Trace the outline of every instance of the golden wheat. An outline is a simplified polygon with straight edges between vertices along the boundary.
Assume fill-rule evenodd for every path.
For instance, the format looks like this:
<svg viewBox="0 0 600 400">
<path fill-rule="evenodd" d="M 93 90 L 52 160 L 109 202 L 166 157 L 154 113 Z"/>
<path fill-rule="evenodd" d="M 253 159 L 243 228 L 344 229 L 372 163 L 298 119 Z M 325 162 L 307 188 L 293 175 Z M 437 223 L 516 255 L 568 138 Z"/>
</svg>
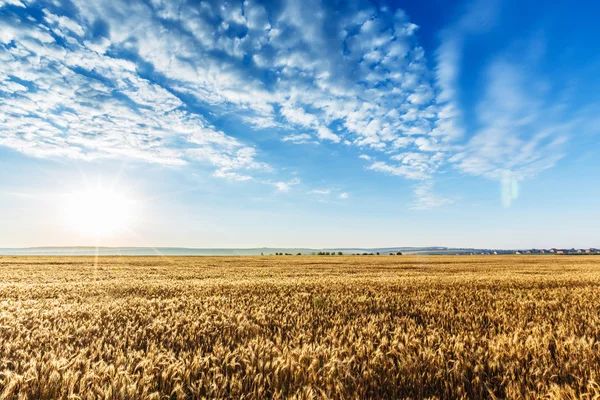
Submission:
<svg viewBox="0 0 600 400">
<path fill-rule="evenodd" d="M 55 257 L 0 257 L 0 399 L 89 399 L 242 398 L 246 399 L 485 398 L 600 398 L 600 258 L 547 256 L 415 257 L 340 257 L 295 256 L 289 257 L 125 257 L 77 258 Z"/>
</svg>

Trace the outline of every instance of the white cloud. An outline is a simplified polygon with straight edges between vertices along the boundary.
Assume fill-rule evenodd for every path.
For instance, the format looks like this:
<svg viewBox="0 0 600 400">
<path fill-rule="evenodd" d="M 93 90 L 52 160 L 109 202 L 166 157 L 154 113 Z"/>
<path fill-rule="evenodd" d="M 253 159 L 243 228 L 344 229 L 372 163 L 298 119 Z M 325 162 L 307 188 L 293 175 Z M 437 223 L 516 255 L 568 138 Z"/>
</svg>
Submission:
<svg viewBox="0 0 600 400">
<path fill-rule="evenodd" d="M 60 16 L 55 15 L 45 10 L 45 20 L 51 25 L 55 28 L 57 28 L 53 31 L 61 34 L 61 36 L 68 36 L 70 32 L 75 34 L 82 37 L 85 33 L 82 27 L 77 23 L 71 19 L 66 17 Z"/>
<path fill-rule="evenodd" d="M 240 174 L 236 172 L 231 172 L 228 170 L 224 169 L 220 169 L 216 171 L 215 170 L 214 176 L 224 178 L 235 181 L 245 181 L 250 180 L 253 178 L 251 176 Z"/>
<path fill-rule="evenodd" d="M 339 143 L 341 141 L 340 137 L 329 130 L 328 128 L 324 127 L 321 127 L 317 128 L 317 134 L 319 138 L 329 140 L 335 143 Z"/>
<path fill-rule="evenodd" d="M 486 90 L 477 110 L 477 116 L 481 127 L 451 159 L 461 171 L 501 181 L 508 174 L 519 180 L 532 177 L 538 173 L 553 166 L 564 154 L 564 146 L 569 135 L 576 130 L 581 121 L 565 115 L 565 111 L 560 105 L 549 101 L 546 92 L 548 88 L 540 77 L 530 73 L 528 65 L 518 65 L 498 57 L 488 68 Z"/>
<path fill-rule="evenodd" d="M 18 29 L 7 23 L 0 29 L 0 41 L 9 44 L 16 36 L 16 46 L 11 48 L 8 71 L 0 69 L 0 77 L 11 75 L 35 84 L 35 90 L 2 105 L 12 133 L 3 135 L 0 143 L 35 156 L 63 156 L 91 159 L 106 157 L 126 157 L 172 165 L 200 162 L 214 166 L 214 176 L 236 180 L 250 180 L 252 171 L 269 170 L 266 164 L 256 161 L 257 151 L 210 124 L 211 116 L 234 115 L 255 128 L 283 132 L 279 140 L 296 144 L 323 141 L 331 145 L 342 144 L 381 152 L 370 169 L 414 179 L 428 179 L 441 164 L 440 158 L 426 157 L 419 162 L 394 164 L 389 157 L 395 149 L 436 154 L 448 150 L 441 133 L 455 118 L 449 107 L 441 108 L 435 103 L 435 92 L 424 51 L 417 42 L 417 27 L 402 10 L 379 9 L 368 3 L 346 3 L 335 8 L 286 2 L 275 8 L 256 0 L 227 4 L 217 1 L 175 3 L 167 1 L 74 0 L 75 19 L 57 9 L 45 12 L 44 24 L 21 21 Z M 4 92 L 14 94 L 19 83 L 2 78 Z M 90 30 L 100 20 L 106 25 L 103 33 L 94 37 Z M 153 81 L 139 71 L 149 68 L 161 79 Z M 199 115 L 187 105 L 197 103 L 209 112 Z M 135 54 L 135 62 L 115 56 L 120 53 Z M 59 46 L 50 33 L 62 38 L 68 47 Z M 280 182 L 281 191 L 289 190 L 288 182 Z M 39 100 L 42 96 L 50 98 L 42 107 Z M 27 136 L 19 132 L 34 132 Z"/>
<path fill-rule="evenodd" d="M 300 8 L 293 2 L 286 3 L 277 12 L 257 2 L 234 3 L 221 7 L 221 2 L 205 2 L 202 7 L 186 3 L 174 7 L 168 2 L 152 1 L 154 10 L 139 3 L 86 2 L 78 1 L 81 12 L 89 20 L 99 17 L 111 24 L 111 39 L 113 46 L 127 46 L 131 41 L 133 31 L 137 51 L 140 57 L 177 84 L 177 88 L 211 105 L 245 112 L 243 119 L 258 127 L 279 127 L 283 120 L 290 128 L 308 129 L 317 138 L 334 143 L 347 142 L 382 150 L 418 125 L 427 133 L 436 113 L 425 112 L 433 92 L 429 79 L 423 50 L 419 46 L 415 35 L 416 27 L 401 10 L 391 13 L 364 4 L 359 7 L 347 4 L 335 10 L 324 8 L 319 4 Z M 194 41 L 171 27 L 163 30 L 152 17 L 153 13 L 178 22 L 194 35 Z M 267 74 L 277 78 L 266 84 L 260 79 Z M 255 61 L 249 70 L 244 64 L 244 57 Z M 392 111 L 398 112 L 411 123 L 407 126 Z M 231 58 L 215 57 L 217 52 L 227 53 Z M 215 20 L 223 21 L 219 26 L 212 25 Z M 247 32 L 240 37 L 239 30 Z M 331 36 L 331 30 L 340 34 Z"/>
<path fill-rule="evenodd" d="M 6 5 L 11 5 L 24 8 L 25 6 L 21 1 L 17 0 L 0 0 L 0 8 L 1 8 Z"/>
<path fill-rule="evenodd" d="M 504 206 L 508 206 L 517 198 L 519 181 L 532 177 L 556 164 L 564 155 L 568 138 L 575 132 L 584 130 L 589 117 L 582 118 L 569 108 L 568 82 L 563 85 L 558 75 L 552 77 L 544 75 L 539 67 L 545 56 L 545 42 L 538 37 L 518 40 L 507 45 L 502 53 L 496 53 L 490 59 L 480 58 L 486 66 L 481 77 L 471 77 L 482 81 L 482 94 L 475 90 L 469 95 L 475 99 L 473 108 L 460 108 L 458 100 L 461 94 L 458 83 L 462 75 L 463 52 L 472 37 L 486 33 L 497 26 L 502 29 L 497 23 L 501 2 L 495 1 L 477 0 L 466 4 L 466 13 L 441 34 L 442 43 L 436 54 L 437 68 L 438 102 L 437 119 L 430 136 L 417 137 L 414 142 L 420 151 L 441 153 L 461 172 L 502 182 Z M 468 113 L 474 122 L 467 129 L 462 116 Z"/>
<path fill-rule="evenodd" d="M 318 196 L 319 201 L 323 201 L 326 195 L 327 196 L 334 196 L 339 199 L 344 200 L 348 199 L 349 197 L 349 193 L 341 191 L 339 188 L 328 188 L 324 189 L 313 189 L 306 193 L 311 194 L 318 195 L 319 197 Z"/>
<path fill-rule="evenodd" d="M 426 210 L 440 207 L 452 204 L 454 203 L 454 200 L 437 195 L 433 191 L 433 181 L 429 180 L 425 180 L 415 186 L 414 193 L 416 198 L 410 208 L 414 210 Z"/>
<path fill-rule="evenodd" d="M 289 192 L 293 185 L 294 186 L 300 184 L 300 179 L 296 178 L 286 182 L 281 181 L 279 182 L 266 182 L 268 183 L 274 186 L 275 186 L 277 192 L 280 192 L 285 193 Z"/>
<path fill-rule="evenodd" d="M 409 146 L 413 143 L 414 143 L 414 139 L 411 137 L 401 137 L 394 140 L 393 145 L 394 148 L 405 148 Z"/>
<path fill-rule="evenodd" d="M 311 194 L 327 195 L 331 193 L 331 189 L 315 189 L 308 192 Z"/>
<path fill-rule="evenodd" d="M 302 144 L 312 142 L 313 140 L 312 136 L 307 134 L 291 134 L 293 135 L 289 135 L 282 138 L 281 141 L 286 142 L 291 142 L 295 144 Z"/>
<path fill-rule="evenodd" d="M 418 148 L 420 151 L 427 152 L 434 152 L 439 151 L 444 149 L 444 147 L 437 143 L 436 139 L 434 138 L 418 137 L 420 138 L 415 139 L 414 143 Z"/>
<path fill-rule="evenodd" d="M 439 152 L 432 155 L 431 153 L 409 152 L 392 155 L 390 159 L 398 163 L 393 164 L 389 164 L 385 162 L 379 161 L 372 163 L 367 169 L 379 171 L 398 176 L 402 176 L 408 179 L 419 180 L 431 179 L 432 176 L 445 160 L 444 154 Z"/>
<path fill-rule="evenodd" d="M 61 10 L 57 5 L 44 12 L 42 23 L 6 12 L 0 23 L 0 85 L 0 144 L 36 157 L 68 157 L 88 160 L 121 157 L 168 165 L 209 164 L 215 176 L 231 180 L 249 180 L 262 171 L 273 170 L 260 160 L 257 149 L 210 124 L 216 117 L 231 116 L 257 129 L 268 129 L 282 141 L 296 144 L 324 142 L 327 146 L 343 145 L 359 147 L 360 158 L 370 162 L 367 169 L 429 183 L 449 160 L 460 171 L 499 180 L 508 173 L 519 181 L 551 166 L 561 158 L 563 143 L 579 122 L 567 117 L 560 105 L 544 101 L 544 82 L 537 77 L 528 57 L 520 58 L 512 51 L 492 61 L 483 80 L 485 90 L 474 113 L 478 128 L 467 131 L 462 117 L 467 111 L 458 103 L 463 52 L 470 36 L 493 27 L 496 3 L 483 0 L 469 6 L 464 16 L 441 34 L 442 43 L 436 54 L 435 83 L 416 35 L 418 28 L 402 10 L 379 9 L 369 3 L 344 3 L 333 9 L 316 2 L 301 3 L 290 1 L 273 8 L 258 0 L 228 3 L 217 1 L 175 3 L 168 1 L 73 0 L 73 10 Z M 414 193 L 432 204 L 443 201 L 423 189 Z M 297 183 L 282 181 L 269 183 L 284 193 Z M 106 25 L 100 35 L 92 35 L 100 20 Z M 0 1 L 0 5 L 25 5 L 17 0 Z M 119 54 L 134 55 L 120 59 Z"/>
<path fill-rule="evenodd" d="M 216 167 L 215 176 L 239 180 L 250 179 L 248 175 L 239 173 L 238 170 L 269 170 L 268 165 L 255 161 L 256 150 L 241 143 L 236 139 L 214 128 L 201 116 L 190 112 L 179 98 L 163 87 L 138 75 L 136 66 L 133 62 L 104 55 L 71 38 L 85 34 L 82 25 L 64 16 L 59 16 L 46 12 L 45 22 L 49 25 L 16 24 L 15 18 L 2 21 L 2 42 L 13 42 L 0 55 L 0 117 L 3 127 L 0 137 L 0 144 L 35 157 L 67 157 L 88 160 L 108 158 L 128 158 L 141 161 L 169 165 L 184 165 L 190 162 L 205 162 Z M 49 31 L 70 41 L 68 50 L 53 39 Z"/>
<path fill-rule="evenodd" d="M 428 172 L 422 168 L 418 166 L 416 167 L 408 164 L 394 165 L 387 164 L 387 163 L 382 161 L 378 161 L 371 164 L 367 169 L 387 173 L 396 176 L 401 176 L 408 179 L 419 180 L 424 179 L 428 179 L 430 176 Z"/>
<path fill-rule="evenodd" d="M 441 33 L 441 44 L 436 53 L 436 74 L 438 90 L 437 101 L 439 106 L 436 123 L 431 134 L 449 141 L 461 140 L 465 134 L 462 118 L 462 113 L 458 105 L 458 81 L 460 77 L 464 46 L 467 35 L 481 34 L 489 30 L 496 24 L 499 2 L 495 0 L 475 0 L 464 3 L 465 12 L 456 22 Z"/>
<path fill-rule="evenodd" d="M 378 151 L 413 146 L 416 138 L 429 134 L 438 115 L 432 100 L 434 92 L 423 51 L 416 37 L 417 28 L 402 10 L 378 9 L 369 4 L 345 4 L 333 10 L 316 3 L 305 7 L 290 1 L 275 9 L 256 0 L 225 4 L 218 1 L 173 3 L 169 1 L 74 0 L 75 18 L 55 7 L 46 11 L 43 25 L 23 20 L 2 25 L 0 39 L 4 44 L 16 40 L 5 70 L 0 70 L 4 92 L 14 94 L 20 84 L 4 77 L 11 75 L 35 84 L 35 90 L 2 105 L 12 131 L 2 137 L 0 144 L 37 156 L 63 156 L 91 159 L 107 157 L 130 157 L 145 161 L 174 165 L 198 162 L 214 165 L 214 176 L 238 180 L 251 179 L 250 170 L 269 170 L 267 165 L 256 161 L 257 151 L 209 124 L 208 115 L 234 114 L 254 128 L 283 130 L 282 141 L 298 144 L 318 141 L 363 147 Z M 211 112 L 199 116 L 188 107 L 190 97 Z M 162 78 L 156 83 L 139 72 L 149 66 Z M 90 30 L 100 20 L 105 24 L 104 32 L 94 37 Z M 135 54 L 136 62 L 116 57 L 121 53 Z M 60 46 L 49 33 L 61 38 L 68 46 Z M 288 131 L 301 129 L 307 132 L 291 135 Z M 40 103 L 40 97 L 48 97 L 48 102 Z"/>
</svg>

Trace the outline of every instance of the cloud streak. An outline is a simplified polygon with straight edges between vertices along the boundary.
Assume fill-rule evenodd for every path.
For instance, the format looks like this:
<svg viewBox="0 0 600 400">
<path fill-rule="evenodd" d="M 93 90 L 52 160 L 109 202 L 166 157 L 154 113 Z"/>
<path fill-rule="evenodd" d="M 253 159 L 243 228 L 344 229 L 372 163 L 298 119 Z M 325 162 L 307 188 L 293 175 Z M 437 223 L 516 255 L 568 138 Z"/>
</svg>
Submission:
<svg viewBox="0 0 600 400">
<path fill-rule="evenodd" d="M 569 105 L 568 85 L 561 85 L 564 76 L 549 77 L 540 67 L 547 56 L 544 36 L 534 35 L 513 39 L 505 48 L 481 58 L 484 66 L 479 77 L 470 72 L 469 80 L 480 79 L 482 90 L 473 89 L 472 102 L 460 101 L 463 94 L 459 83 L 465 74 L 463 65 L 466 46 L 470 39 L 476 38 L 480 40 L 495 29 L 505 29 L 498 23 L 502 14 L 501 2 L 477 0 L 465 3 L 466 12 L 453 24 L 441 33 L 442 42 L 436 54 L 439 117 L 432 135 L 444 134 L 446 140 L 442 142 L 442 148 L 448 155 L 448 163 L 460 172 L 501 182 L 503 203 L 506 207 L 518 197 L 515 193 L 520 181 L 531 178 L 552 167 L 565 155 L 569 138 L 576 132 L 585 131 L 591 118 L 579 116 Z M 431 146 L 423 142 L 419 148 L 424 151 Z M 464 120 L 466 115 L 474 122 L 467 124 Z"/>
<path fill-rule="evenodd" d="M 434 193 L 433 188 L 433 180 L 427 180 L 420 183 L 414 187 L 414 191 L 415 199 L 413 203 L 410 208 L 414 210 L 427 210 L 444 206 L 454 204 L 454 200 L 449 198 L 442 197 Z"/>
</svg>

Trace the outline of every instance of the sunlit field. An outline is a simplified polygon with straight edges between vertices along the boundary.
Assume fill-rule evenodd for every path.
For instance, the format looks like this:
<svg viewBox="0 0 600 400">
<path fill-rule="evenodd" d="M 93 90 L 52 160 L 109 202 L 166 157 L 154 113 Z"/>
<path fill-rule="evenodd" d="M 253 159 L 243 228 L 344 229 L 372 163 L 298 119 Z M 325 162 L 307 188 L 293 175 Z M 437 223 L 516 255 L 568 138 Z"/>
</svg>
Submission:
<svg viewBox="0 0 600 400">
<path fill-rule="evenodd" d="M 593 398 L 599 396 L 600 352 L 600 256 L 272 256 L 268 257 L 167 257 L 128 258 L 0 257 L 0 399 L 83 399 L 293 398 L 303 399 L 428 398 Z"/>
</svg>

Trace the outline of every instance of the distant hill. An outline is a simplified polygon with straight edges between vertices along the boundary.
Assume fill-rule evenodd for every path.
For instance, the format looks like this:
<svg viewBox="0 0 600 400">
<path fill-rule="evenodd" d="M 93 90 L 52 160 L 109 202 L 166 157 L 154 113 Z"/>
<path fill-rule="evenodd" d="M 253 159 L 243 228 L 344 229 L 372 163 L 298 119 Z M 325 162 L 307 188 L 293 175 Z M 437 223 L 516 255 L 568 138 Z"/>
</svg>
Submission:
<svg viewBox="0 0 600 400">
<path fill-rule="evenodd" d="M 446 254 L 476 254 L 497 252 L 499 254 L 516 252 L 514 250 L 510 250 L 438 247 L 396 247 L 374 248 L 325 248 L 321 249 L 305 248 L 241 248 L 237 249 L 231 248 L 185 248 L 163 247 L 158 248 L 140 247 L 46 247 L 20 248 L 0 248 L 0 255 L 45 255 L 68 256 L 112 255 L 133 256 L 214 256 L 273 255 L 277 253 L 298 254 L 307 255 L 320 252 L 324 252 L 349 254 L 379 253 L 383 255 L 400 252 L 407 254 L 439 255 Z"/>
</svg>

